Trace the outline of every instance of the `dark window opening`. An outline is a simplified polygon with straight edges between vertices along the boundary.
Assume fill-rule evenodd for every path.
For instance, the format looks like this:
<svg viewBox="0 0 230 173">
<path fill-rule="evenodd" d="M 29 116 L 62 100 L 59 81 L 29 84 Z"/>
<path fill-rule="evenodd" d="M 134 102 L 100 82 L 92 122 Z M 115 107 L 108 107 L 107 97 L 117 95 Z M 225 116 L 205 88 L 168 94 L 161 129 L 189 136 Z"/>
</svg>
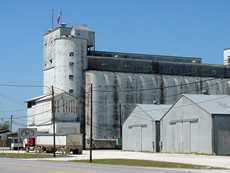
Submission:
<svg viewBox="0 0 230 173">
<path fill-rule="evenodd" d="M 27 108 L 31 108 L 32 106 L 36 105 L 35 101 L 29 101 L 31 102 L 27 102 Z"/>
<path fill-rule="evenodd" d="M 74 90 L 73 89 L 69 89 L 69 93 L 72 94 L 74 93 Z"/>
<path fill-rule="evenodd" d="M 69 55 L 70 57 L 74 56 L 74 52 L 70 52 Z"/>
<path fill-rule="evenodd" d="M 69 65 L 72 66 L 74 65 L 74 62 L 69 62 Z"/>
<path fill-rule="evenodd" d="M 74 79 L 74 75 L 69 75 L 69 79 L 72 80 Z"/>
</svg>

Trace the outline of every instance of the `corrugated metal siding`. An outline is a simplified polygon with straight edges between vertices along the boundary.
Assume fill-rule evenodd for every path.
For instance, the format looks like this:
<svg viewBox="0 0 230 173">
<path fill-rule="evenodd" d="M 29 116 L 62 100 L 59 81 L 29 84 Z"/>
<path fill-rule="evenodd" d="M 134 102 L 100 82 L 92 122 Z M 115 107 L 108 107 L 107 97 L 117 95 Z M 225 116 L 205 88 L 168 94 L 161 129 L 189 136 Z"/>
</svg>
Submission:
<svg viewBox="0 0 230 173">
<path fill-rule="evenodd" d="M 212 125 L 211 118 L 210 114 L 209 114 L 185 97 L 182 97 L 171 109 L 163 118 L 161 122 L 162 135 L 161 135 L 163 143 L 163 152 L 194 153 L 201 153 L 212 154 L 212 136 L 211 138 L 212 133 L 211 129 Z"/>
</svg>

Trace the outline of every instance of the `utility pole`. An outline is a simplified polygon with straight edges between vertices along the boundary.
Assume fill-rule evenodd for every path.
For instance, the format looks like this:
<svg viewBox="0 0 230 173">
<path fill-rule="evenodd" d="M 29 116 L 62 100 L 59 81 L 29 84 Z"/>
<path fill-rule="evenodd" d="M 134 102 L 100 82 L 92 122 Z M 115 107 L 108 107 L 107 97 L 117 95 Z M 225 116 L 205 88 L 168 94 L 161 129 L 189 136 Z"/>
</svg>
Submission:
<svg viewBox="0 0 230 173">
<path fill-rule="evenodd" d="M 13 130 L 13 115 L 11 115 L 10 127 L 11 133 Z"/>
<path fill-rule="evenodd" d="M 120 106 L 119 112 L 120 110 L 119 114 L 120 118 L 119 116 L 120 121 L 119 126 L 120 124 L 120 144 L 122 149 L 122 107 L 121 102 L 119 106 Z"/>
<path fill-rule="evenodd" d="M 203 94 L 204 94 L 203 86 L 203 82 L 201 78 L 200 79 L 200 93 Z"/>
<path fill-rule="evenodd" d="M 92 130 L 93 126 L 93 111 L 92 113 L 93 109 L 93 104 L 92 106 L 93 102 L 93 84 L 91 84 L 91 89 L 90 87 L 91 92 L 90 90 L 91 96 L 90 94 L 91 99 L 90 100 L 91 104 L 91 108 L 89 109 L 91 109 L 90 114 L 91 112 L 90 126 L 90 163 L 92 163 L 92 139 L 93 133 L 92 135 L 93 131 L 93 128 Z"/>
<path fill-rule="evenodd" d="M 164 84 L 163 77 L 161 74 L 160 79 L 160 104 L 164 104 L 165 101 L 164 96 Z"/>
<path fill-rule="evenodd" d="M 52 92 L 51 105 L 52 117 L 53 131 L 53 157 L 56 157 L 56 139 L 55 124 L 55 112 L 54 97 L 54 88 L 52 84 L 51 91 L 52 89 L 51 94 Z"/>
</svg>

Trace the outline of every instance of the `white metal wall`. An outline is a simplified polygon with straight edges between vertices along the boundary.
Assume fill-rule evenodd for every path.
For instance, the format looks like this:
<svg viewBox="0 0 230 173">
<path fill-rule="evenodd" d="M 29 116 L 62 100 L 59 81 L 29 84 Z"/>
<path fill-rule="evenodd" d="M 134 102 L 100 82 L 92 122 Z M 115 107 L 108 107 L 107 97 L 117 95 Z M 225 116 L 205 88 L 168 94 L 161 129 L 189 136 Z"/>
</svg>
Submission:
<svg viewBox="0 0 230 173">
<path fill-rule="evenodd" d="M 210 114 L 209 114 L 192 102 L 185 97 L 182 97 L 163 118 L 161 121 L 161 138 L 163 145 L 163 152 L 194 153 L 201 153 L 212 154 L 212 120 Z"/>
<path fill-rule="evenodd" d="M 30 126 L 37 126 L 39 127 L 43 125 L 51 123 L 51 102 L 49 101 L 43 101 L 35 105 L 30 108 L 27 109 L 27 125 Z M 48 128 L 41 128 L 43 132 L 47 132 L 48 130 Z"/>
<path fill-rule="evenodd" d="M 155 151 L 155 147 L 153 150 L 153 142 L 156 143 L 155 140 L 155 121 L 154 121 L 145 113 L 140 108 L 136 107 L 129 117 L 125 122 L 123 125 L 122 149 L 124 150 L 133 151 L 142 151 L 151 152 Z"/>
<path fill-rule="evenodd" d="M 80 131 L 80 116 L 81 110 L 80 112 L 80 107 L 77 100 L 71 96 L 64 94 L 56 96 L 55 95 L 54 101 L 56 121 L 56 132 L 62 134 L 75 133 L 79 133 Z M 52 123 L 51 102 L 52 101 L 48 98 L 43 99 L 45 100 L 36 101 L 38 102 L 30 108 L 27 109 L 27 126 L 33 128 L 31 127 L 37 128 L 38 132 L 42 132 L 51 133 L 53 132 Z"/>
</svg>

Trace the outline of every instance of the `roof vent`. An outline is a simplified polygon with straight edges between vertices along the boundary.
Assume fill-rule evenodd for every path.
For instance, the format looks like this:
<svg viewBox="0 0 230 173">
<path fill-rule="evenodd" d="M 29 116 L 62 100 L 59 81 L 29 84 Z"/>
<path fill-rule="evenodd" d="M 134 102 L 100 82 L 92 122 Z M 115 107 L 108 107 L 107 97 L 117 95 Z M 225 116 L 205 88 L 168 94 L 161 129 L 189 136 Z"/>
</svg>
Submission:
<svg viewBox="0 0 230 173">
<path fill-rule="evenodd" d="M 66 27 L 68 25 L 65 23 L 61 23 L 60 26 L 62 27 Z"/>
</svg>

